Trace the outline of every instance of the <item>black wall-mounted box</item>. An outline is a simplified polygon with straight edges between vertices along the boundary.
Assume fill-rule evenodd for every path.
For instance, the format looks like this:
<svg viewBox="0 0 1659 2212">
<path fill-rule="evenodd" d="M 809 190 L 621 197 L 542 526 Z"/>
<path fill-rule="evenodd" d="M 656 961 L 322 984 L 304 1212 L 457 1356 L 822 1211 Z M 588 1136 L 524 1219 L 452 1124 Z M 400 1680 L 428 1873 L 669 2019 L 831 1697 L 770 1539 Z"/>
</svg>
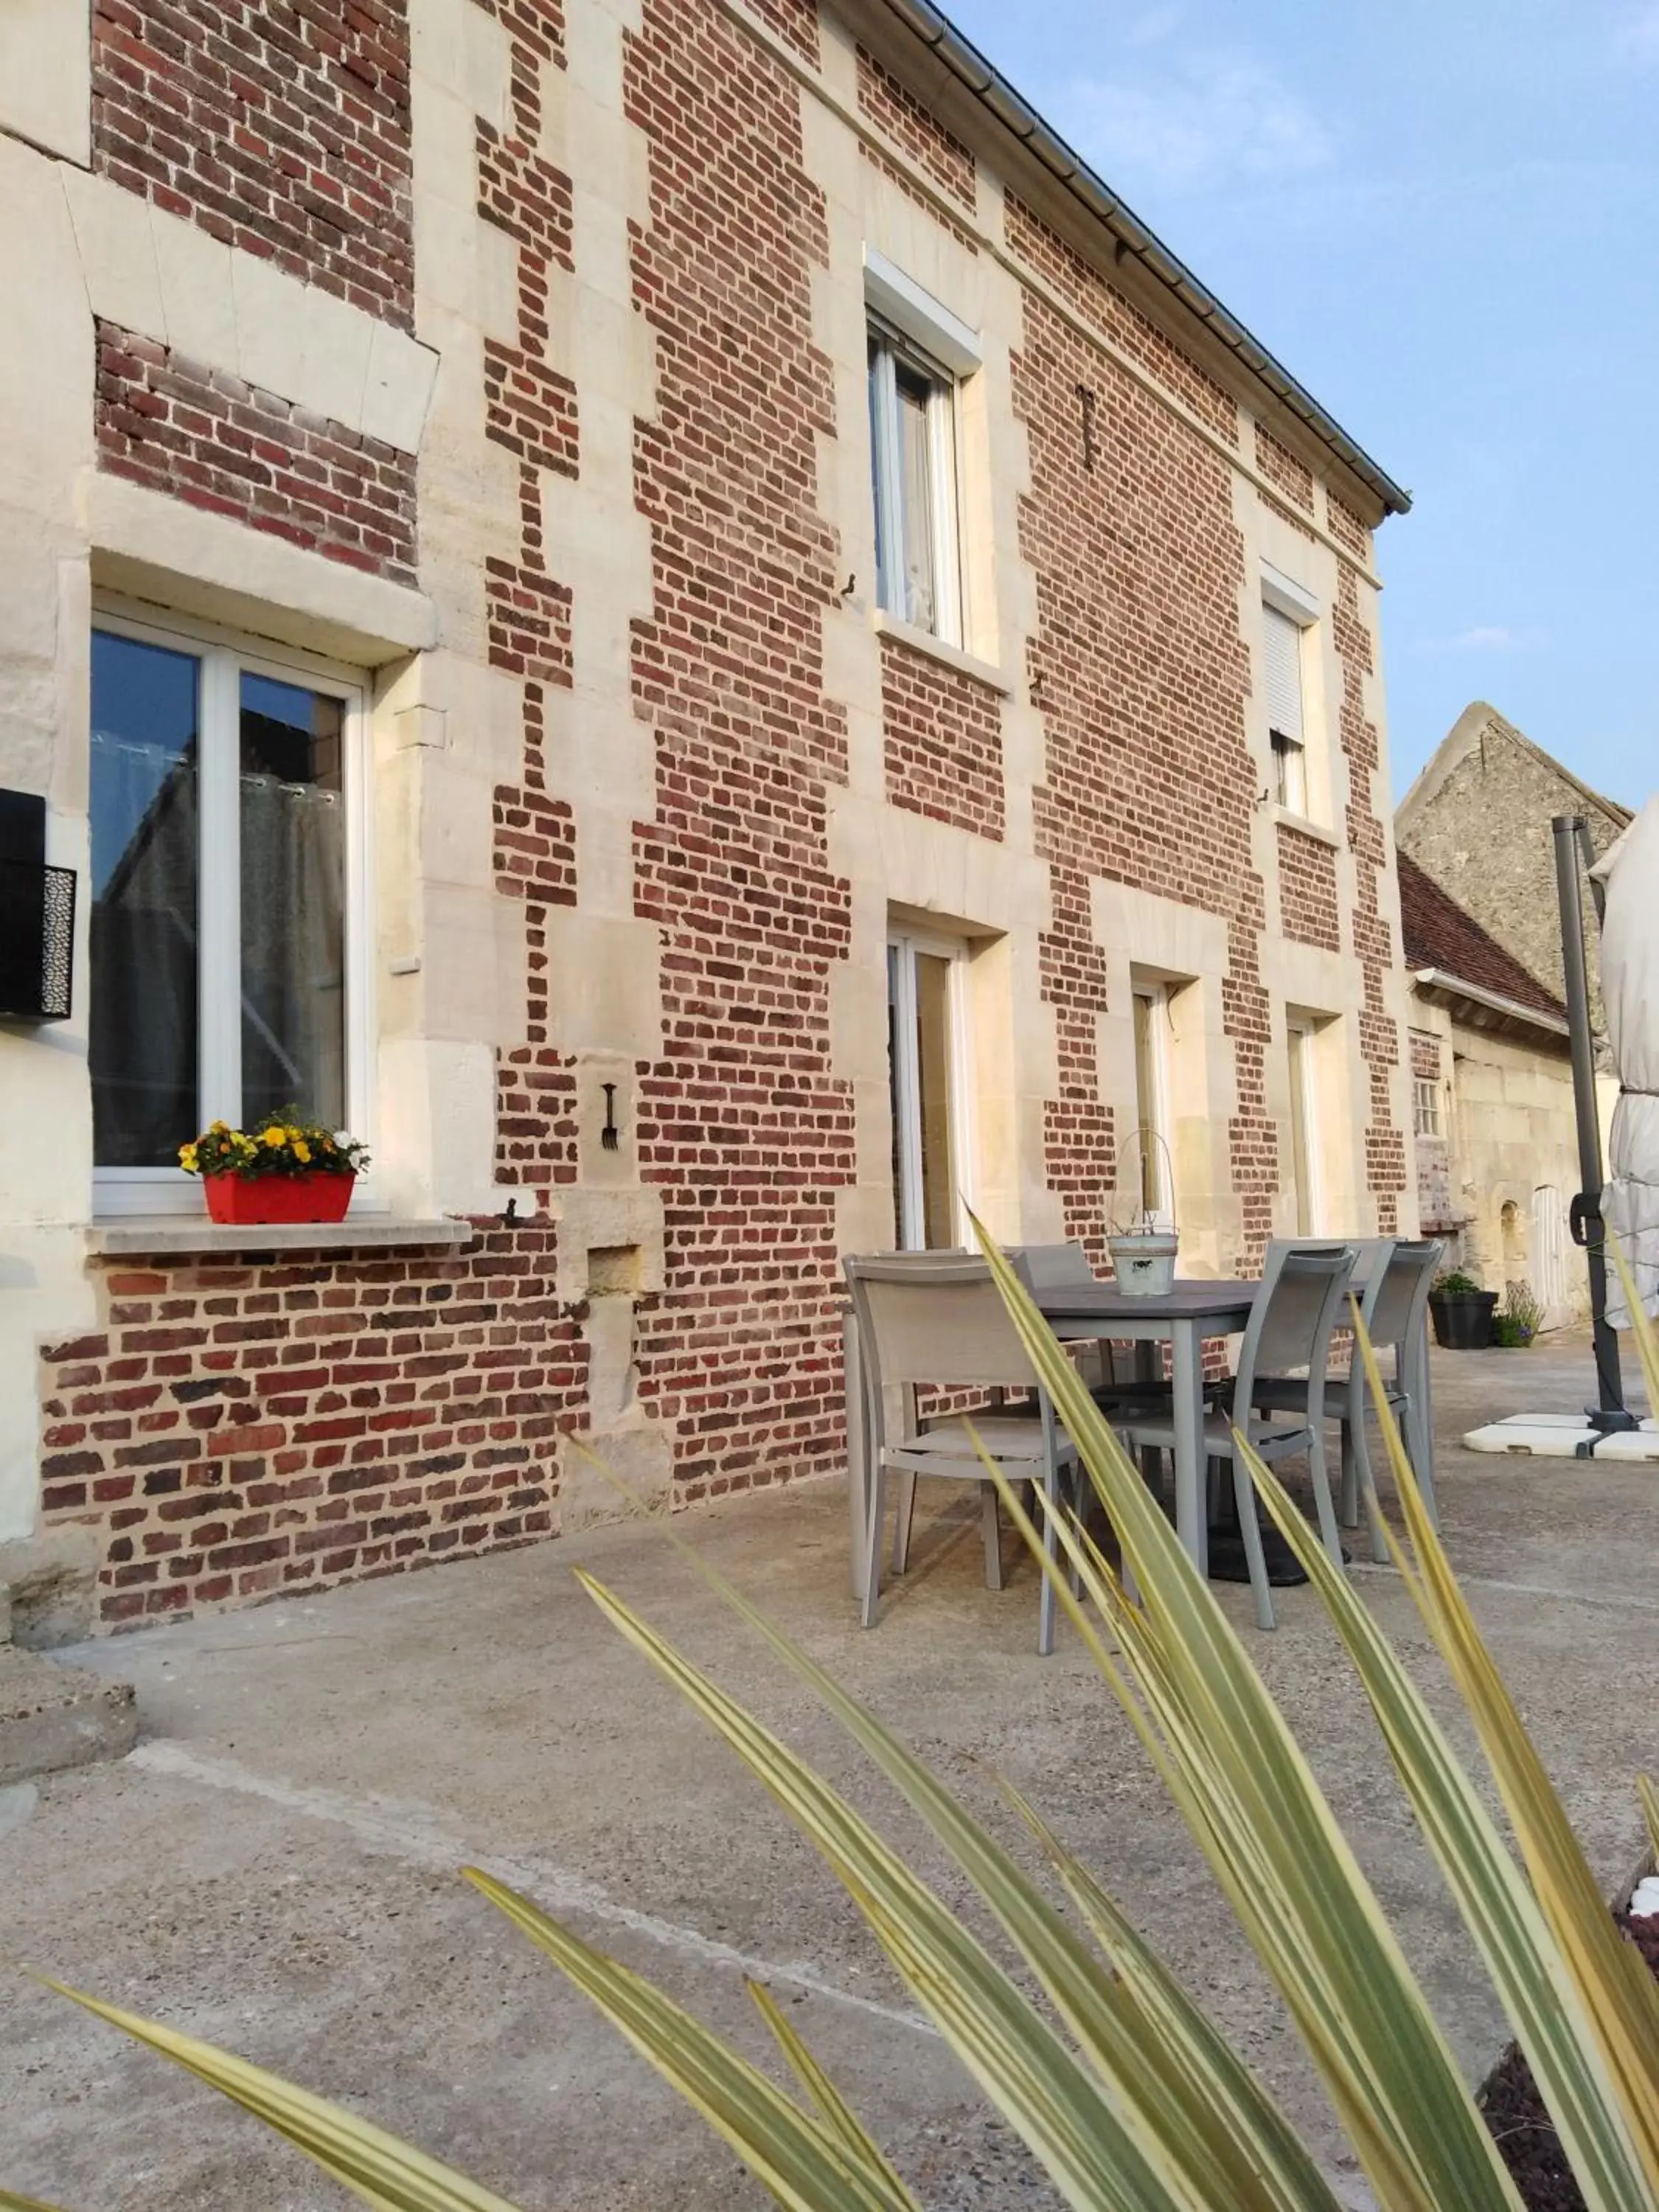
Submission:
<svg viewBox="0 0 1659 2212">
<path fill-rule="evenodd" d="M 0 790 L 0 1021 L 37 1022 L 67 1019 L 71 1008 L 76 879 L 74 872 L 45 863 L 46 799 L 34 794 Z"/>
</svg>

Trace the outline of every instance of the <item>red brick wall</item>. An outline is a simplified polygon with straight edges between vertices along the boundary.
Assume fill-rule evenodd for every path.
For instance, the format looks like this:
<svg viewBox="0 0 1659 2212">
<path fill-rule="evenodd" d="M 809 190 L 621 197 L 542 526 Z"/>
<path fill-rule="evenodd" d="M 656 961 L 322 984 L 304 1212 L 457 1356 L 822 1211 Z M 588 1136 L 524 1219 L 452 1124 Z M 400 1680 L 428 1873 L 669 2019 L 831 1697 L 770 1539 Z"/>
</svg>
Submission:
<svg viewBox="0 0 1659 2212">
<path fill-rule="evenodd" d="M 552 1529 L 557 1431 L 578 1421 L 586 1390 L 586 1352 L 576 1327 L 549 1298 L 555 1232 L 484 1225 L 469 1249 L 124 1261 L 97 1269 L 102 1327 L 43 1353 L 44 1508 L 46 1526 L 94 1521 L 108 1537 L 100 1581 L 101 1621 L 115 1628 L 399 1571 L 433 1560 L 527 1541 Z"/>
<path fill-rule="evenodd" d="M 1237 442 L 1237 410 L 1233 398 L 1184 355 L 1127 298 L 1073 251 L 1065 240 L 1012 192 L 1004 193 L 1006 238 L 1010 248 L 1056 288 L 1067 301 L 1206 422 L 1230 442 Z"/>
<path fill-rule="evenodd" d="M 1255 466 L 1299 507 L 1310 515 L 1315 509 L 1312 471 L 1258 423 L 1255 432 Z"/>
<path fill-rule="evenodd" d="M 416 579 L 416 464 L 413 457 L 179 354 L 160 343 L 100 319 L 97 324 L 96 432 L 100 467 L 350 566 L 410 585 Z"/>
<path fill-rule="evenodd" d="M 1369 565 L 1371 551 L 1370 533 L 1358 516 L 1334 494 L 1328 493 L 1327 502 L 1328 526 L 1332 534 L 1363 562 Z"/>
<path fill-rule="evenodd" d="M 1279 882 L 1279 928 L 1285 937 L 1337 951 L 1341 950 L 1335 851 L 1322 842 L 1281 822 L 1276 829 Z"/>
<path fill-rule="evenodd" d="M 819 33 L 817 0 L 748 0 L 754 14 L 776 31 L 808 61 L 816 65 L 819 58 Z"/>
<path fill-rule="evenodd" d="M 93 166 L 167 211 L 408 330 L 413 324 L 413 263 L 408 28 L 405 0 L 354 0 L 341 7 L 314 0 L 92 0 Z"/>
<path fill-rule="evenodd" d="M 1038 623 L 1031 674 L 1047 735 L 1047 785 L 1036 795 L 1037 849 L 1051 861 L 1054 922 L 1042 946 L 1044 990 L 1056 1009 L 1060 1088 L 1045 1115 L 1048 1182 L 1064 1198 L 1066 1230 L 1102 1258 L 1103 1224 L 1115 1203 L 1115 1133 L 1098 1085 L 1098 1017 L 1107 1010 L 1104 957 L 1094 940 L 1088 884 L 1095 874 L 1133 884 L 1225 916 L 1230 939 L 1223 1015 L 1236 1061 L 1237 1109 L 1229 1130 L 1233 1182 L 1243 1211 L 1243 1249 L 1223 1257 L 1249 1266 L 1268 1235 L 1278 1179 L 1276 1133 L 1267 1111 L 1264 1075 L 1269 1014 L 1256 961 L 1265 896 L 1249 853 L 1257 778 L 1243 731 L 1249 667 L 1237 611 L 1244 563 L 1227 463 L 1124 370 L 1030 293 L 1013 372 L 1015 409 L 1029 431 L 1031 488 L 1021 505 L 1021 550 L 1036 574 Z M 1105 287 L 1017 214 L 1023 246 L 1043 254 L 1082 312 L 1122 332 L 1125 316 Z M 1096 391 L 1094 471 L 1083 467 L 1077 386 Z M 1167 373 L 1200 396 L 1194 377 L 1170 360 Z"/>
<path fill-rule="evenodd" d="M 1364 711 L 1363 683 L 1373 667 L 1372 634 L 1360 619 L 1355 572 L 1345 563 L 1339 568 L 1339 592 L 1331 620 L 1343 678 L 1338 728 L 1351 779 L 1346 836 L 1356 864 L 1352 945 L 1362 963 L 1364 997 L 1359 1019 L 1360 1046 L 1369 1080 L 1369 1119 L 1364 1135 L 1368 1187 L 1377 1196 L 1379 1234 L 1392 1234 L 1398 1226 L 1398 1198 L 1407 1187 L 1405 1135 L 1393 1122 L 1390 1087 L 1401 1053 L 1397 1024 L 1385 1009 L 1385 982 L 1397 957 L 1394 933 L 1382 909 L 1389 866 L 1386 833 L 1371 805 L 1372 780 L 1381 761 L 1378 732 Z"/>
<path fill-rule="evenodd" d="M 817 510 L 816 437 L 834 428 L 832 374 L 811 340 L 811 282 L 828 250 L 822 196 L 803 171 L 799 92 L 787 73 L 715 8 L 645 0 L 642 34 L 627 44 L 626 108 L 650 142 L 650 225 L 635 246 L 635 297 L 658 338 L 657 416 L 637 430 L 635 492 L 652 530 L 655 613 L 635 632 L 635 708 L 654 726 L 656 817 L 637 833 L 636 910 L 660 928 L 664 1054 L 638 1077 L 638 1146 L 644 1178 L 661 1188 L 668 1289 L 639 1329 L 641 1391 L 653 1412 L 680 1425 L 679 1480 L 689 1496 L 831 1469 L 842 1448 L 835 1195 L 855 1176 L 850 1086 L 830 1074 L 830 971 L 849 944 L 849 890 L 828 865 L 828 787 L 847 777 L 843 715 L 823 695 L 822 618 L 836 593 L 839 546 Z"/>
<path fill-rule="evenodd" d="M 997 841 L 1003 836 L 1005 809 L 1000 696 L 994 690 L 889 634 L 880 639 L 887 797 L 891 803 Z"/>
<path fill-rule="evenodd" d="M 857 53 L 858 95 L 860 108 L 866 117 L 928 173 L 949 193 L 971 211 L 975 203 L 975 162 L 973 152 L 943 125 L 904 84 L 860 45 Z"/>
</svg>

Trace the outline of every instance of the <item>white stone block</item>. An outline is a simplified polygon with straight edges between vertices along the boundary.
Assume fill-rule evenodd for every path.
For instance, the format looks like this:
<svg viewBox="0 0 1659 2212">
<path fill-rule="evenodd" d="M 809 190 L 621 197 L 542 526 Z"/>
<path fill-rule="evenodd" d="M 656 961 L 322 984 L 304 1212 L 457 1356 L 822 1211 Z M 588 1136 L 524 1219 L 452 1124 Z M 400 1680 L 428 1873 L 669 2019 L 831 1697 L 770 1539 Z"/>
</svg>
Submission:
<svg viewBox="0 0 1659 2212">
<path fill-rule="evenodd" d="M 94 313 L 152 339 L 165 336 L 165 314 L 150 225 L 149 203 L 105 179 L 66 167 L 58 172 L 78 247 L 82 273 Z"/>
<path fill-rule="evenodd" d="M 238 360 L 235 301 L 232 273 L 233 250 L 195 225 L 153 207 L 149 210 L 151 242 L 161 295 L 163 322 L 156 333 L 185 355 L 216 368 L 235 371 Z"/>
<path fill-rule="evenodd" d="M 362 396 L 361 427 L 366 434 L 408 453 L 419 451 L 438 366 L 438 357 L 434 349 L 377 320 L 372 327 Z"/>
<path fill-rule="evenodd" d="M 88 6 L 68 0 L 7 0 L 0 9 L 0 131 L 82 167 L 90 161 L 90 48 Z"/>
</svg>

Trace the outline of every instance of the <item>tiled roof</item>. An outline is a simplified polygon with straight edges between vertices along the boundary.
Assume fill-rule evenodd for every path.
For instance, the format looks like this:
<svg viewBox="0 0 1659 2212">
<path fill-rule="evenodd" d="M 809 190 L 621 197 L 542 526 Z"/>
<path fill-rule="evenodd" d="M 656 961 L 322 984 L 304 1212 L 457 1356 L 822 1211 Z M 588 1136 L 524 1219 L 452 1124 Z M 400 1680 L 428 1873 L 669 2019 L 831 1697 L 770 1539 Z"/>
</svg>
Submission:
<svg viewBox="0 0 1659 2212">
<path fill-rule="evenodd" d="M 1413 969 L 1434 968 L 1445 975 L 1513 1001 L 1527 1008 L 1565 1020 L 1565 1007 L 1402 850 L 1397 854 L 1404 951 L 1407 965 Z"/>
</svg>

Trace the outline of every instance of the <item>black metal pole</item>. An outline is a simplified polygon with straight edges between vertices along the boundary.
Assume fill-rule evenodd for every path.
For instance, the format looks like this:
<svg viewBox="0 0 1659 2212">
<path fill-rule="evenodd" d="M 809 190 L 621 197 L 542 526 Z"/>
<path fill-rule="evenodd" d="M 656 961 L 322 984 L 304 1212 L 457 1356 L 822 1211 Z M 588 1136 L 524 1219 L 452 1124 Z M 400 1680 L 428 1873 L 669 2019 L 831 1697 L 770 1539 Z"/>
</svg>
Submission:
<svg viewBox="0 0 1659 2212">
<path fill-rule="evenodd" d="M 1573 1240 L 1586 1250 L 1599 1403 L 1586 1411 L 1594 1426 L 1606 1433 L 1635 1428 L 1637 1420 L 1624 1407 L 1617 1337 L 1606 1319 L 1607 1267 L 1601 1206 L 1604 1176 L 1596 1098 L 1579 864 L 1579 840 L 1587 827 L 1580 816 L 1557 816 L 1553 821 L 1565 989 L 1577 1130 L 1581 1189 L 1571 1203 L 1570 1222 Z"/>
</svg>

